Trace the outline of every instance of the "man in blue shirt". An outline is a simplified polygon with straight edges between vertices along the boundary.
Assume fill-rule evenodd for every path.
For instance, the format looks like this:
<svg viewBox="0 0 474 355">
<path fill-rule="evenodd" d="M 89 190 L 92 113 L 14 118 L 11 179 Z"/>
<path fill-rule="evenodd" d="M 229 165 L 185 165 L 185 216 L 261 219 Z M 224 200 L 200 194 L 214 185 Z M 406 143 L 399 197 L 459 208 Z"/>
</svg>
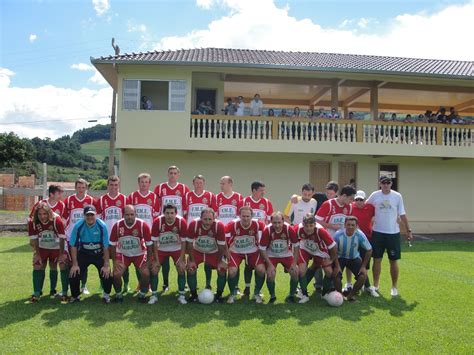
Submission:
<svg viewBox="0 0 474 355">
<path fill-rule="evenodd" d="M 89 205 L 84 208 L 84 218 L 76 223 L 72 231 L 70 240 L 72 264 L 70 271 L 70 284 L 72 296 L 70 303 L 76 302 L 80 300 L 80 286 L 81 274 L 85 273 L 89 265 L 93 265 L 97 268 L 104 290 L 103 299 L 104 303 L 110 303 L 110 295 L 113 278 L 112 279 L 109 263 L 109 239 L 106 224 L 100 219 L 96 218 L 96 210 L 94 206 Z"/>
<path fill-rule="evenodd" d="M 339 265 L 340 264 L 341 271 L 335 279 L 335 286 L 337 291 L 341 292 L 342 288 L 342 273 L 347 266 L 356 277 L 356 282 L 353 288 L 347 293 L 346 298 L 349 301 L 355 301 L 355 296 L 364 284 L 367 277 L 367 271 L 366 266 L 370 260 L 372 253 L 372 248 L 370 243 L 362 231 L 358 227 L 358 219 L 354 216 L 349 216 L 345 218 L 344 228 L 336 232 L 334 239 L 337 245 Z M 359 248 L 366 249 L 364 260 L 361 260 Z"/>
</svg>

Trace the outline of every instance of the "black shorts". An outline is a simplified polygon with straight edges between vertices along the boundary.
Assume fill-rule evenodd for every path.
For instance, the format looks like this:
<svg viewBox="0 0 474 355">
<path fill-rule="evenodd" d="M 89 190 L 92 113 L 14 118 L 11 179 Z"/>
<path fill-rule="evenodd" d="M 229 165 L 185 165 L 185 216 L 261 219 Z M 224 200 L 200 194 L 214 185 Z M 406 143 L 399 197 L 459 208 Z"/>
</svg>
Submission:
<svg viewBox="0 0 474 355">
<path fill-rule="evenodd" d="M 367 252 L 364 248 L 360 247 L 359 250 L 361 260 L 363 261 L 365 257 L 366 252 Z M 367 263 L 366 268 L 368 271 L 370 268 L 370 258 Z"/>
<path fill-rule="evenodd" d="M 373 231 L 372 237 L 373 255 L 371 255 L 375 258 L 382 258 L 386 249 L 389 260 L 397 260 L 401 258 L 401 242 L 400 233 L 389 234 Z"/>
<path fill-rule="evenodd" d="M 359 273 L 360 269 L 362 266 L 362 261 L 360 258 L 350 259 L 342 258 L 338 259 L 341 270 L 341 273 L 347 267 L 354 275 L 356 278 Z"/>
</svg>

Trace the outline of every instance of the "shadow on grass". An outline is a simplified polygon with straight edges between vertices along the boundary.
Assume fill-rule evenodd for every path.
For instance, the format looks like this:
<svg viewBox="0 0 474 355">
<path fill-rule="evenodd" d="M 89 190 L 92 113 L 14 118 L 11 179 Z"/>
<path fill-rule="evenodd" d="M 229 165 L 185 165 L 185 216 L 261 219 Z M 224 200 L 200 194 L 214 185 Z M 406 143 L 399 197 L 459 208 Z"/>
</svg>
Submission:
<svg viewBox="0 0 474 355">
<path fill-rule="evenodd" d="M 338 308 L 329 307 L 316 293 L 311 297 L 311 301 L 303 305 L 282 303 L 258 305 L 247 299 L 238 300 L 234 305 L 220 304 L 204 305 L 198 304 L 178 305 L 175 294 L 169 293 L 160 297 L 156 305 L 141 304 L 131 295 L 126 296 L 123 303 L 106 305 L 102 304 L 99 295 L 93 295 L 76 304 L 61 305 L 58 300 L 44 297 L 37 304 L 25 304 L 26 299 L 7 302 L 0 305 L 0 329 L 12 324 L 26 321 L 38 316 L 45 321 L 44 325 L 50 327 L 56 327 L 72 320 L 85 320 L 91 327 L 100 327 L 108 323 L 127 321 L 134 324 L 136 328 L 146 328 L 168 321 L 178 324 L 181 328 L 189 329 L 201 324 L 210 322 L 214 320 L 223 320 L 227 327 L 237 327 L 244 321 L 257 319 L 264 325 L 271 325 L 277 322 L 295 318 L 300 325 L 307 326 L 313 325 L 318 321 L 331 318 L 339 318 L 346 321 L 357 322 L 379 310 L 388 311 L 392 317 L 402 317 L 405 313 L 413 311 L 417 306 L 417 302 L 409 304 L 401 297 L 390 299 L 381 297 L 377 299 L 371 298 L 365 295 L 359 297 L 359 302 L 350 304 L 345 302 L 343 306 Z"/>
<path fill-rule="evenodd" d="M 12 253 L 32 253 L 32 247 L 27 243 L 23 245 L 22 245 L 6 250 L 0 251 L 1 254 Z"/>
</svg>

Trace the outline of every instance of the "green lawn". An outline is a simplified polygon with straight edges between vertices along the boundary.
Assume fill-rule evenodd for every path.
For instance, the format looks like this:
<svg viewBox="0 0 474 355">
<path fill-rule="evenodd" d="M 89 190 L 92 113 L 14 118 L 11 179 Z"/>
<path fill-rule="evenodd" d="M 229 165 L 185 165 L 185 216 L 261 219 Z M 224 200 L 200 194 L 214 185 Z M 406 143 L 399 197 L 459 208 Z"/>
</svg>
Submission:
<svg viewBox="0 0 474 355">
<path fill-rule="evenodd" d="M 123 304 L 103 305 L 95 294 L 77 305 L 60 305 L 58 301 L 44 298 L 38 304 L 30 305 L 23 304 L 31 291 L 31 252 L 26 239 L 3 236 L 0 240 L 0 341 L 2 353 L 23 352 L 34 353 L 80 352 L 175 353 L 281 353 L 348 352 L 374 352 L 474 353 L 473 328 L 474 288 L 473 254 L 474 246 L 473 242 L 421 242 L 404 251 L 401 267 L 400 297 L 391 300 L 389 292 L 388 262 L 383 262 L 382 297 L 378 299 L 363 295 L 356 304 L 345 304 L 340 308 L 330 308 L 315 293 L 308 304 L 303 305 L 282 303 L 288 288 L 288 277 L 281 270 L 277 278 L 278 303 L 258 305 L 242 299 L 233 305 L 224 304 L 207 306 L 198 304 L 178 305 L 172 293 L 162 296 L 158 304 L 153 306 L 138 304 L 132 296 L 127 296 Z M 97 275 L 90 270 L 90 290 L 98 289 Z M 199 282 L 202 288 L 204 278 L 201 272 Z M 45 292 L 49 292 L 49 283 L 47 279 Z M 176 282 L 172 282 L 172 289 L 176 290 Z"/>
<path fill-rule="evenodd" d="M 109 152 L 109 140 L 98 140 L 92 142 L 86 143 L 81 145 L 81 150 L 84 154 L 89 155 L 94 157 L 100 162 L 102 162 L 105 157 L 108 156 Z M 116 149 L 115 156 L 117 160 L 118 158 L 118 152 Z"/>
</svg>

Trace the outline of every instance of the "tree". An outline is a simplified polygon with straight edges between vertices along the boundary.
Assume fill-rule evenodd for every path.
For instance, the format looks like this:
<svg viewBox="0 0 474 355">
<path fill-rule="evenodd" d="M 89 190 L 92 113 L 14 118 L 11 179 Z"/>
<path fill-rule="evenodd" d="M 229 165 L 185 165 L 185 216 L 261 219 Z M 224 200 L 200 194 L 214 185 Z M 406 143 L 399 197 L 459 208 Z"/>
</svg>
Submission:
<svg viewBox="0 0 474 355">
<path fill-rule="evenodd" d="M 19 164 L 31 159 L 33 154 L 33 147 L 29 140 L 20 138 L 15 133 L 12 132 L 8 133 L 0 133 L 0 167 L 13 167 L 17 164 Z"/>
</svg>

